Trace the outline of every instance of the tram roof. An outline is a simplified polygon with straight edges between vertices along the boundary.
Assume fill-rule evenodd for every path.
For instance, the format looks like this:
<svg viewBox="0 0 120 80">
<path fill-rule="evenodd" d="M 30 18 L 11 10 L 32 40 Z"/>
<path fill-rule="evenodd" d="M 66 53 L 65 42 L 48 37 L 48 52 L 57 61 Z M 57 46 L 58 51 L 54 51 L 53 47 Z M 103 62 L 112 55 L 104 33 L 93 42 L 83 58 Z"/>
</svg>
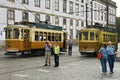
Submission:
<svg viewBox="0 0 120 80">
<path fill-rule="evenodd" d="M 6 27 L 18 27 L 25 28 L 29 28 L 29 26 L 25 25 L 10 25 Z"/>
<path fill-rule="evenodd" d="M 80 30 L 95 30 L 100 31 L 100 29 L 94 28 L 85 28 Z"/>
<path fill-rule="evenodd" d="M 26 25 L 31 28 L 34 28 L 32 27 L 37 28 L 41 28 L 46 29 L 55 30 L 62 31 L 62 27 L 61 26 L 57 26 L 43 23 L 39 23 L 29 22 L 21 21 L 23 22 L 17 22 L 14 24 L 18 25 L 22 24 L 20 25 Z"/>
</svg>

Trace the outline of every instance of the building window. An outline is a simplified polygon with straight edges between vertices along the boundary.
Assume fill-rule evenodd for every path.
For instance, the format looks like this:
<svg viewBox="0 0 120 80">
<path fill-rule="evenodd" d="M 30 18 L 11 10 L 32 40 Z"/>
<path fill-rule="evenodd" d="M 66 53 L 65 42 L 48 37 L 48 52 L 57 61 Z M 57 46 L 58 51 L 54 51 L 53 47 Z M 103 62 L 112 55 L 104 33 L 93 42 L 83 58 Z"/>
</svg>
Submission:
<svg viewBox="0 0 120 80">
<path fill-rule="evenodd" d="M 50 21 L 50 16 L 48 15 L 46 15 L 46 20 L 48 24 Z"/>
<path fill-rule="evenodd" d="M 28 12 L 23 12 L 22 16 L 23 20 L 24 21 L 28 21 L 29 20 L 29 16 Z"/>
<path fill-rule="evenodd" d="M 85 22 L 81 21 L 81 26 L 84 27 L 84 23 Z"/>
<path fill-rule="evenodd" d="M 75 9 L 76 14 L 78 17 L 79 13 L 79 4 L 76 4 Z"/>
<path fill-rule="evenodd" d="M 100 5 L 98 3 L 98 20 L 100 20 Z"/>
<path fill-rule="evenodd" d="M 73 2 L 70 1 L 69 4 L 69 13 L 72 14 L 73 14 Z"/>
<path fill-rule="evenodd" d="M 84 6 L 81 6 L 81 16 L 84 17 Z"/>
<path fill-rule="evenodd" d="M 103 14 L 101 14 L 101 21 L 103 21 Z"/>
<path fill-rule="evenodd" d="M 34 4 L 35 6 L 40 7 L 40 0 L 34 0 Z"/>
<path fill-rule="evenodd" d="M 55 17 L 55 24 L 58 25 L 59 25 L 59 18 L 57 17 Z"/>
<path fill-rule="evenodd" d="M 35 22 L 38 23 L 40 22 L 40 15 L 39 14 L 35 14 Z"/>
<path fill-rule="evenodd" d="M 67 0 L 63 0 L 63 12 L 65 12 L 66 14 L 67 10 Z"/>
<path fill-rule="evenodd" d="M 84 0 L 81 0 L 81 3 L 84 3 Z"/>
<path fill-rule="evenodd" d="M 73 20 L 71 18 L 70 22 L 70 26 L 73 26 Z"/>
<path fill-rule="evenodd" d="M 27 0 L 22 0 L 23 5 L 24 4 L 28 4 L 30 2 Z"/>
<path fill-rule="evenodd" d="M 78 28 L 79 24 L 79 20 L 76 20 L 76 25 Z"/>
<path fill-rule="evenodd" d="M 63 25 L 66 25 L 66 20 L 67 19 L 63 18 Z"/>
<path fill-rule="evenodd" d="M 50 9 L 50 0 L 46 0 L 45 5 L 47 9 Z"/>
<path fill-rule="evenodd" d="M 14 10 L 8 10 L 7 15 L 8 19 L 10 20 L 14 20 L 15 16 L 14 18 L 15 14 Z"/>
<path fill-rule="evenodd" d="M 97 12 L 95 10 L 94 15 L 94 19 L 97 19 Z"/>
<path fill-rule="evenodd" d="M 97 4 L 95 2 L 94 4 L 94 8 L 97 8 Z"/>
<path fill-rule="evenodd" d="M 59 11 L 59 0 L 55 0 L 55 10 Z"/>
<path fill-rule="evenodd" d="M 6 0 L 10 2 L 15 2 L 15 0 Z"/>
</svg>

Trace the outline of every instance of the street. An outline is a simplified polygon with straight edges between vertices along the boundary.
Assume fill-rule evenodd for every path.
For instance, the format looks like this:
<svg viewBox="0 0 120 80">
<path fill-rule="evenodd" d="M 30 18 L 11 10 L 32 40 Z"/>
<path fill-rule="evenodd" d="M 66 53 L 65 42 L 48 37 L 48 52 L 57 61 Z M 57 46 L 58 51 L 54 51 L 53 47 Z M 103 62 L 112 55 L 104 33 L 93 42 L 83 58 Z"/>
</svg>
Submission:
<svg viewBox="0 0 120 80">
<path fill-rule="evenodd" d="M 52 62 L 51 66 L 42 66 L 45 64 L 45 60 L 44 56 L 30 57 L 13 57 L 7 56 L 3 54 L 4 52 L 2 49 L 0 52 L 0 80 L 119 80 L 120 78 L 120 72 L 119 65 L 120 67 L 120 62 L 116 61 L 115 64 L 114 70 L 114 74 L 109 74 L 109 66 L 107 69 L 107 75 L 102 75 L 101 72 L 101 67 L 100 62 L 96 57 L 88 56 L 81 56 L 79 52 L 78 51 L 78 46 L 74 46 L 73 48 L 73 52 L 72 56 L 68 56 L 68 54 L 66 53 L 62 53 L 60 56 L 60 66 L 58 67 L 52 67 L 54 66 L 53 55 L 52 58 Z M 119 58 L 119 53 L 118 56 Z"/>
</svg>

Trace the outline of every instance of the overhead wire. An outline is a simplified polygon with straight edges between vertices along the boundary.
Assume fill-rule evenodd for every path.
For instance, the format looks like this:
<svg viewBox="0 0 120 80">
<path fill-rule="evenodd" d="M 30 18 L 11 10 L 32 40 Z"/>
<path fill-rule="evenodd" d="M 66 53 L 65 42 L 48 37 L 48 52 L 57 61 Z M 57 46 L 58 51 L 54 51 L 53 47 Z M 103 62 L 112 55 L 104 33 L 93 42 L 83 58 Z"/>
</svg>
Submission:
<svg viewBox="0 0 120 80">
<path fill-rule="evenodd" d="M 18 0 L 15 0 L 19 3 L 26 9 L 34 16 L 35 16 L 35 17 L 40 23 L 40 19 L 34 15 L 32 11 L 30 10 Z"/>
</svg>

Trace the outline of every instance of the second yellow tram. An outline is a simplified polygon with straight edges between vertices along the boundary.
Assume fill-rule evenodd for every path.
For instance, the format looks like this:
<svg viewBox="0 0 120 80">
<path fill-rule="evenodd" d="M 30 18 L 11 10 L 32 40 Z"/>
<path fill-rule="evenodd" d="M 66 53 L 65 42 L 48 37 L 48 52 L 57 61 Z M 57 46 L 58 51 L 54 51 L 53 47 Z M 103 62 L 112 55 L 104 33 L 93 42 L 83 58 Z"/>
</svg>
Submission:
<svg viewBox="0 0 120 80">
<path fill-rule="evenodd" d="M 81 55 L 87 54 L 91 54 L 95 55 L 99 52 L 98 51 L 102 45 L 103 44 L 107 44 L 109 40 L 110 41 L 113 43 L 113 46 L 114 44 L 117 51 L 117 46 L 118 42 L 117 39 L 118 41 L 117 37 L 117 33 L 115 32 L 104 31 L 103 29 L 89 28 L 84 28 L 86 29 L 82 29 L 80 30 L 79 39 L 79 51 Z"/>
</svg>

